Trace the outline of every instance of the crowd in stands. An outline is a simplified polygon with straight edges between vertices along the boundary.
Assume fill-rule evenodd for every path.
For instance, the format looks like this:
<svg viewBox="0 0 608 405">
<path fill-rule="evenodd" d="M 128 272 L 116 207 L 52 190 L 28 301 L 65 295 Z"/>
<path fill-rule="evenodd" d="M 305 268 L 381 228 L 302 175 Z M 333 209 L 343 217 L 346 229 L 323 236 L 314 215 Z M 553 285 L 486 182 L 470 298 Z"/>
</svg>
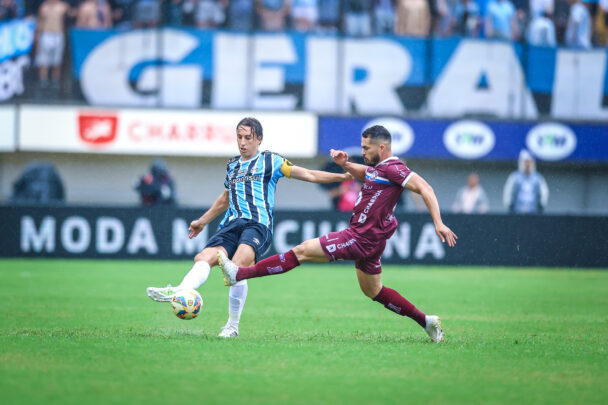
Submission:
<svg viewBox="0 0 608 405">
<path fill-rule="evenodd" d="M 583 49 L 606 44 L 606 29 L 608 25 L 608 0 L 26 0 L 0 0 L 0 21 L 28 15 L 44 18 L 41 14 L 43 10 L 49 10 L 67 20 L 67 25 L 91 29 L 108 27 L 127 28 L 146 28 L 164 25 L 216 28 L 245 31 L 255 30 L 270 31 L 296 30 L 302 32 L 334 33 L 357 37 L 390 34 L 415 37 L 446 37 L 452 35 L 522 41 L 541 46 L 563 45 Z"/>
</svg>

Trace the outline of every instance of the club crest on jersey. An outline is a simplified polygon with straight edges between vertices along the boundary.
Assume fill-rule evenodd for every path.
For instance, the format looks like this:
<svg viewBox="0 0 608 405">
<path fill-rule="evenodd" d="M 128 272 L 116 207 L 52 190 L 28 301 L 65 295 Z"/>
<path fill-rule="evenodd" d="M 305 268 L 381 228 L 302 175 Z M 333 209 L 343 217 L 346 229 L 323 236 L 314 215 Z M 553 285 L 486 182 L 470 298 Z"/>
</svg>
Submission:
<svg viewBox="0 0 608 405">
<path fill-rule="evenodd" d="M 377 178 L 378 174 L 378 172 L 374 170 L 369 173 L 369 178 L 372 182 L 373 181 Z"/>
</svg>

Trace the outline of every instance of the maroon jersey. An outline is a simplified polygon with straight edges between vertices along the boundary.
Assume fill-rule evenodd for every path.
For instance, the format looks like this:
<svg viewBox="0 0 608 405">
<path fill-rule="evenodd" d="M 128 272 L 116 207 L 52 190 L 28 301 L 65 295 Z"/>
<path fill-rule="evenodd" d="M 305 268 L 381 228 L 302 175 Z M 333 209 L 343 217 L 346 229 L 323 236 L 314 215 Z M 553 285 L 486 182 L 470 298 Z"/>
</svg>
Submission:
<svg viewBox="0 0 608 405">
<path fill-rule="evenodd" d="M 391 237 L 398 225 L 394 213 L 394 209 L 407 182 L 413 174 L 405 164 L 396 157 L 390 157 L 372 167 L 368 167 L 366 171 L 366 179 L 354 208 L 349 227 L 359 236 L 370 242 L 384 241 Z"/>
</svg>

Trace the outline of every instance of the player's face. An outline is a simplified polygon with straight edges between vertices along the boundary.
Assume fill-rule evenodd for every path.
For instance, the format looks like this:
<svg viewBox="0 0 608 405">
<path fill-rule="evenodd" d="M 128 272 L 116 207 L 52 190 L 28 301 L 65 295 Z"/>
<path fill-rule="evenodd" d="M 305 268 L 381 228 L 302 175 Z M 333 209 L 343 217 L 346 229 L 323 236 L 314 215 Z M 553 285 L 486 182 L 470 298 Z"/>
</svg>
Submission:
<svg viewBox="0 0 608 405">
<path fill-rule="evenodd" d="M 261 140 L 256 136 L 252 132 L 252 128 L 247 126 L 239 126 L 237 129 L 237 142 L 241 156 L 242 158 L 246 160 L 256 155 L 258 151 L 259 145 L 261 144 Z"/>
<path fill-rule="evenodd" d="M 362 150 L 362 156 L 366 165 L 374 166 L 380 162 L 380 145 L 372 142 L 371 138 L 362 138 L 361 144 Z"/>
</svg>

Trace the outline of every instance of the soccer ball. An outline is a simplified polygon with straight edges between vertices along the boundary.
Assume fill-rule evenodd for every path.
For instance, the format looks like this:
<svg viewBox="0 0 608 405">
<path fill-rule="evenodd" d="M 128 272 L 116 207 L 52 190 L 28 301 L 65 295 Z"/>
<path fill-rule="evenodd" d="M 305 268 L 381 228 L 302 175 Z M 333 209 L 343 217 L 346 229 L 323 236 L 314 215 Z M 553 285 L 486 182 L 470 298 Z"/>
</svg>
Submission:
<svg viewBox="0 0 608 405">
<path fill-rule="evenodd" d="M 202 298 L 198 292 L 192 289 L 185 289 L 177 292 L 177 293 L 173 298 L 171 302 L 172 309 L 175 315 L 180 319 L 189 320 L 197 317 L 203 305 L 203 301 Z"/>
</svg>

